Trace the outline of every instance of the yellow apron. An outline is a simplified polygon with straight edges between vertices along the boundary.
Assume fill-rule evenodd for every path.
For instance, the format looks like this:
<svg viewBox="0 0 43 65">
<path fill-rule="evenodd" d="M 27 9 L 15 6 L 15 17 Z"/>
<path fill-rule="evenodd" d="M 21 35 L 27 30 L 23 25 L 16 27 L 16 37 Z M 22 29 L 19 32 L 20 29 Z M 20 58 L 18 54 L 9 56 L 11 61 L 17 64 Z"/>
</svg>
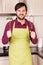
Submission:
<svg viewBox="0 0 43 65">
<path fill-rule="evenodd" d="M 29 33 L 27 32 L 29 32 L 27 28 L 13 28 L 11 41 L 10 40 L 9 53 L 9 65 L 32 65 L 32 58 L 30 50 L 30 44 Z"/>
</svg>

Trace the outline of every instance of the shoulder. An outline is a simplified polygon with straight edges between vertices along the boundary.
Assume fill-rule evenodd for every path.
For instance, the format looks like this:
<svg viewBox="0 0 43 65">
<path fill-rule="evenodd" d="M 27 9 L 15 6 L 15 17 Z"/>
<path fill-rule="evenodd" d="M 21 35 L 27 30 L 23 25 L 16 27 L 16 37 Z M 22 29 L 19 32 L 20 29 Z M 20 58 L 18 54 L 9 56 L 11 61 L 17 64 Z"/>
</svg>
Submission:
<svg viewBox="0 0 43 65">
<path fill-rule="evenodd" d="M 34 23 L 26 19 L 26 23 L 31 31 L 32 30 L 34 29 Z"/>
<path fill-rule="evenodd" d="M 6 26 L 10 26 L 13 25 L 13 24 L 16 20 L 17 19 L 10 21 L 7 22 Z"/>
<path fill-rule="evenodd" d="M 33 22 L 29 21 L 30 20 L 25 19 L 27 24 L 30 26 L 34 26 Z"/>
</svg>

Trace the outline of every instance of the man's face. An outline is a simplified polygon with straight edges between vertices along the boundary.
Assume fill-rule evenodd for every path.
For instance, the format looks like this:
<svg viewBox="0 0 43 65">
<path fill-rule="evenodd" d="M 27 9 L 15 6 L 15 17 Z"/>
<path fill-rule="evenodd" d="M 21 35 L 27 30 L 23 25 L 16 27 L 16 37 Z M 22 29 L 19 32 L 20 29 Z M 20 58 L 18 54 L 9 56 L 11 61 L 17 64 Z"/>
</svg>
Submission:
<svg viewBox="0 0 43 65">
<path fill-rule="evenodd" d="M 23 20 L 25 17 L 27 12 L 25 6 L 22 7 L 16 10 L 17 18 L 21 20 Z"/>
</svg>

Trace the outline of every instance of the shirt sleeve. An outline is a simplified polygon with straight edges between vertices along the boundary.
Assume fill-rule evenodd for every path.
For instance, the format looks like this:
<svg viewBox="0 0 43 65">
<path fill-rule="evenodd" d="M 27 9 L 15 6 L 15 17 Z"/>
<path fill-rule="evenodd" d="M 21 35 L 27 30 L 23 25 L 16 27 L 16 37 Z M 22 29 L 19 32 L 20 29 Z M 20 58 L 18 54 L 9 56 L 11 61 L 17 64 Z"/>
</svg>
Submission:
<svg viewBox="0 0 43 65">
<path fill-rule="evenodd" d="M 37 44 L 38 42 L 38 40 L 36 32 L 35 27 L 33 23 L 30 23 L 30 40 L 31 40 L 33 44 Z M 35 36 L 33 39 L 31 36 L 31 32 L 34 32 Z"/>
<path fill-rule="evenodd" d="M 10 38 L 7 37 L 7 31 L 11 29 L 11 24 L 12 23 L 8 22 L 5 27 L 4 33 L 2 37 L 2 42 L 3 44 L 7 44 L 9 42 Z"/>
</svg>

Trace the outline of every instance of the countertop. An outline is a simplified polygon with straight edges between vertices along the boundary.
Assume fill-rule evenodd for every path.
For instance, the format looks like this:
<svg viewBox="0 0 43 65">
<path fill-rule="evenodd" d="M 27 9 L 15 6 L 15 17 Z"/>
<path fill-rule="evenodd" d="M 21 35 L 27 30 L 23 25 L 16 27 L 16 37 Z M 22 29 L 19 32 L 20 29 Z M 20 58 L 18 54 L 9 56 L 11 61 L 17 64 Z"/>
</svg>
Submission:
<svg viewBox="0 0 43 65">
<path fill-rule="evenodd" d="M 39 51 L 38 48 L 39 47 L 30 47 L 31 53 L 33 55 L 37 55 L 41 57 L 42 59 L 43 57 L 43 47 L 42 50 L 40 50 L 42 48 L 39 48 Z M 4 48 L 0 48 L 0 57 L 6 56 L 4 57 L 9 56 L 8 53 L 9 47 L 5 48 L 7 47 L 2 47 Z"/>
</svg>

